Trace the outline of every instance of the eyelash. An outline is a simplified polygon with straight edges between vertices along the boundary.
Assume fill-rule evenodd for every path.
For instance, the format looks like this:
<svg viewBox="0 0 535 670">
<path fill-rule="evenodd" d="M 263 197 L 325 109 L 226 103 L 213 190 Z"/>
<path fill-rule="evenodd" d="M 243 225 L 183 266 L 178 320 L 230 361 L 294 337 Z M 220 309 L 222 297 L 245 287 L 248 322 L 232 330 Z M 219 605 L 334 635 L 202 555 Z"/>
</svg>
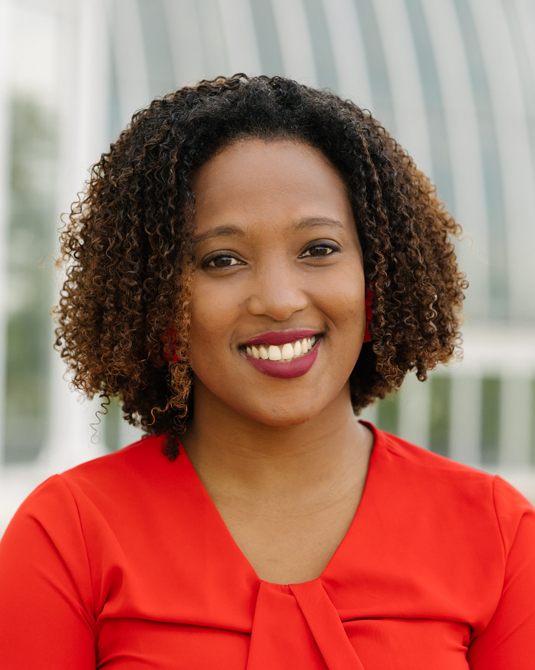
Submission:
<svg viewBox="0 0 535 670">
<path fill-rule="evenodd" d="M 324 258 L 333 254 L 340 251 L 339 247 L 333 243 L 326 243 L 317 243 L 312 245 L 305 250 L 300 256 L 300 258 L 304 257 L 319 258 Z M 329 253 L 324 254 L 317 256 L 313 256 L 310 252 L 314 249 L 328 249 Z"/>
<path fill-rule="evenodd" d="M 313 244 L 307 248 L 304 252 L 299 255 L 299 258 L 325 258 L 340 251 L 339 246 L 331 242 L 319 243 Z M 202 264 L 202 268 L 224 269 L 229 267 L 233 267 L 241 263 L 233 256 L 229 253 L 222 252 L 206 260 Z M 229 259 L 234 262 L 227 265 L 219 266 L 213 265 L 214 262 L 223 259 Z M 311 251 L 315 249 L 325 249 L 329 250 L 328 253 L 315 256 L 312 255 Z"/>
<path fill-rule="evenodd" d="M 238 262 L 218 267 L 214 265 L 210 265 L 215 261 L 228 258 L 233 261 L 237 261 L 236 258 L 227 253 L 222 253 L 212 257 L 205 261 L 202 265 L 203 268 L 210 267 L 216 269 L 222 269 L 228 267 L 232 267 L 238 264 Z"/>
</svg>

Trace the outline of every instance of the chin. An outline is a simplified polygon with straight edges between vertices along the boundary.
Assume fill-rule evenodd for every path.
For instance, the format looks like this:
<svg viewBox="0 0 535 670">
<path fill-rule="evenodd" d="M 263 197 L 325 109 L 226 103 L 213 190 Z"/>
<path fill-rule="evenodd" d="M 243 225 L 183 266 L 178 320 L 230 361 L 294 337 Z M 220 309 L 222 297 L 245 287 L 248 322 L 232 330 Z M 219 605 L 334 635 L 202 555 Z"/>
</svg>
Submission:
<svg viewBox="0 0 535 670">
<path fill-rule="evenodd" d="M 251 412 L 250 417 L 259 423 L 270 426 L 283 428 L 302 424 L 312 419 L 319 414 L 322 408 L 300 408 L 294 406 L 290 408 L 282 406 L 274 406 L 267 408 L 264 405 L 259 412 Z"/>
</svg>

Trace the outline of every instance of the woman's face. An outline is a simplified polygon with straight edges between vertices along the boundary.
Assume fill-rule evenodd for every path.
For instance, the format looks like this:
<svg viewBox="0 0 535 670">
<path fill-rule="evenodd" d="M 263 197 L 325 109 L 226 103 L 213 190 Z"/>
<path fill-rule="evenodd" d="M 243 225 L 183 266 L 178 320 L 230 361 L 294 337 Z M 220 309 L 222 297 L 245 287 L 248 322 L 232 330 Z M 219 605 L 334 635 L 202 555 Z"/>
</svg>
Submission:
<svg viewBox="0 0 535 670">
<path fill-rule="evenodd" d="M 267 141 L 247 138 L 225 148 L 198 170 L 192 181 L 196 199 L 195 231 L 196 247 L 191 308 L 190 354 L 194 376 L 195 401 L 221 403 L 231 410 L 254 421 L 273 426 L 291 426 L 313 418 L 343 394 L 349 400 L 348 379 L 361 350 L 365 327 L 365 285 L 362 254 L 344 181 L 319 150 L 293 140 Z"/>
</svg>

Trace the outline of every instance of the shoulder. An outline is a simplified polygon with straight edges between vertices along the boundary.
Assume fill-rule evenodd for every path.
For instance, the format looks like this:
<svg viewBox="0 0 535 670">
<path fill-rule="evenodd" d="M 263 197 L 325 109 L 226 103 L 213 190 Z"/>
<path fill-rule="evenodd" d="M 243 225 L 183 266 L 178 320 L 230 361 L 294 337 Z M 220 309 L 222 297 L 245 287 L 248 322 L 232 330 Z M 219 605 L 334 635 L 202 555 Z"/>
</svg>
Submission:
<svg viewBox="0 0 535 670">
<path fill-rule="evenodd" d="M 163 436 L 150 435 L 117 451 L 83 463 L 62 473 L 60 476 L 70 481 L 81 481 L 85 478 L 99 477 L 106 473 L 118 473 L 142 467 L 150 472 L 157 470 L 166 465 L 169 461 L 162 452 Z"/>
<path fill-rule="evenodd" d="M 162 453 L 163 437 L 151 435 L 117 451 L 83 463 L 71 469 L 64 472 L 60 475 L 66 482 L 80 485 L 92 481 L 98 481 L 104 484 L 109 480 L 124 482 L 126 474 L 131 475 L 139 473 L 149 477 L 153 475 L 157 476 L 166 470 L 171 463 L 167 457 Z"/>
<path fill-rule="evenodd" d="M 422 480 L 422 485 L 428 484 L 431 488 L 440 482 L 452 487 L 480 487 L 492 489 L 493 483 L 493 476 L 476 468 L 457 462 L 411 443 L 397 436 L 370 425 L 375 435 L 374 452 L 377 452 L 377 458 L 386 462 L 392 467 L 410 477 Z"/>
<path fill-rule="evenodd" d="M 88 515 L 95 517 L 95 512 L 104 510 L 138 508 L 144 497 L 154 497 L 161 487 L 165 488 L 166 475 L 177 473 L 177 468 L 165 456 L 161 450 L 163 437 L 151 436 L 118 451 L 84 463 L 60 474 L 54 475 L 43 482 L 27 497 L 20 507 L 12 522 L 20 522 L 23 517 L 48 526 L 65 525 L 68 517 L 71 525 L 81 523 Z"/>
<path fill-rule="evenodd" d="M 131 445 L 111 454 L 84 463 L 59 475 L 63 483 L 69 490 L 76 501 L 83 518 L 92 515 L 95 509 L 107 517 L 116 513 L 124 518 L 134 516 L 142 510 L 160 506 L 165 497 L 175 489 L 182 472 L 180 458 L 172 462 L 162 452 L 163 436 L 149 436 Z"/>
<path fill-rule="evenodd" d="M 478 632 L 485 628 L 498 604 L 513 556 L 521 554 L 524 562 L 528 557 L 527 546 L 535 547 L 535 509 L 521 494 L 500 478 L 453 461 L 418 447 L 390 434 L 376 430 L 376 440 L 369 471 L 370 496 L 368 503 L 373 509 L 374 528 L 384 537 L 377 540 L 384 543 L 384 553 L 393 552 L 397 564 L 405 566 L 405 573 L 424 576 L 430 584 L 440 585 L 441 590 L 453 601 L 463 603 L 471 613 L 470 619 Z"/>
<path fill-rule="evenodd" d="M 444 527 L 449 521 L 459 529 L 463 525 L 472 536 L 486 532 L 502 540 L 505 545 L 509 545 L 516 528 L 524 516 L 535 514 L 534 508 L 524 496 L 501 478 L 457 462 L 419 447 L 391 434 L 375 429 L 378 460 L 382 460 L 385 474 L 390 472 L 391 485 L 401 507 L 409 507 L 412 513 L 434 518 Z"/>
<path fill-rule="evenodd" d="M 493 483 L 493 476 L 474 467 L 468 466 L 418 446 L 390 433 L 374 428 L 375 440 L 375 447 L 382 458 L 388 461 L 393 466 L 400 469 L 408 476 L 421 479 L 423 484 L 427 484 L 431 487 L 435 486 L 438 482 L 442 482 L 450 487 L 480 487 L 492 489 Z"/>
<path fill-rule="evenodd" d="M 388 453 L 390 457 L 399 461 L 419 472 L 426 472 L 428 476 L 433 473 L 437 476 L 449 474 L 455 477 L 475 478 L 484 481 L 490 481 L 492 476 L 473 467 L 462 464 L 411 443 L 397 436 L 374 427 L 377 447 Z"/>
</svg>

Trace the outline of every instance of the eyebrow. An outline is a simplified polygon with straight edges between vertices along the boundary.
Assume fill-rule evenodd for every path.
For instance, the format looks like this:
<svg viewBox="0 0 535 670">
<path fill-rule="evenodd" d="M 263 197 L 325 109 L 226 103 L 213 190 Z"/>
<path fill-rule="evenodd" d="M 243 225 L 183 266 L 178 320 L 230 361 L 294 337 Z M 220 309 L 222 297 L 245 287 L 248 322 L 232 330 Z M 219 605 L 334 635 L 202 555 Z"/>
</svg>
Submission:
<svg viewBox="0 0 535 670">
<path fill-rule="evenodd" d="M 194 243 L 198 244 L 212 238 L 232 236 L 244 237 L 247 233 L 246 229 L 236 225 L 221 225 L 207 231 L 194 237 Z M 294 231 L 298 231 L 313 227 L 326 226 L 330 226 L 339 228 L 343 228 L 343 224 L 339 221 L 325 217 L 307 217 L 298 220 L 292 227 Z"/>
<path fill-rule="evenodd" d="M 193 240 L 195 244 L 197 244 L 206 240 L 218 237 L 231 236 L 245 237 L 246 233 L 245 229 L 235 225 L 221 225 L 207 231 L 199 235 L 195 236 Z"/>
<path fill-rule="evenodd" d="M 343 224 L 339 221 L 325 217 L 308 217 L 299 220 L 294 226 L 294 230 L 302 230 L 310 227 L 319 226 L 330 226 L 334 227 L 343 228 Z"/>
</svg>

